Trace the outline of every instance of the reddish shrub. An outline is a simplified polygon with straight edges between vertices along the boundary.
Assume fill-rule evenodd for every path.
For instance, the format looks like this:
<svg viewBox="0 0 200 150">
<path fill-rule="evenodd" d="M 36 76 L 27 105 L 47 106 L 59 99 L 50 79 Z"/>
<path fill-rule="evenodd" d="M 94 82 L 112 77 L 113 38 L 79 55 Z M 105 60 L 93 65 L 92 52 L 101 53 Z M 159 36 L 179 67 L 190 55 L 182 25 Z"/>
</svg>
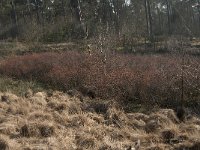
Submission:
<svg viewBox="0 0 200 150">
<path fill-rule="evenodd" d="M 22 56 L 11 57 L 1 62 L 0 69 L 0 73 L 11 77 L 35 80 L 54 86 L 63 90 L 75 89 L 80 90 L 84 87 L 95 87 L 97 96 L 104 98 L 117 98 L 126 102 L 139 100 L 145 102 L 158 103 L 162 100 L 166 106 L 175 101 L 181 98 L 181 90 L 182 60 L 180 56 L 168 55 L 150 56 L 152 55 L 137 56 L 129 54 L 108 54 L 106 62 L 102 59 L 105 58 L 100 54 L 94 54 L 91 56 L 84 53 L 72 51 L 59 53 L 48 53 L 34 54 Z M 200 85 L 199 81 L 200 73 L 200 59 L 190 56 L 185 57 L 184 76 L 184 90 L 185 98 L 188 99 L 197 100 L 200 92 Z"/>
</svg>

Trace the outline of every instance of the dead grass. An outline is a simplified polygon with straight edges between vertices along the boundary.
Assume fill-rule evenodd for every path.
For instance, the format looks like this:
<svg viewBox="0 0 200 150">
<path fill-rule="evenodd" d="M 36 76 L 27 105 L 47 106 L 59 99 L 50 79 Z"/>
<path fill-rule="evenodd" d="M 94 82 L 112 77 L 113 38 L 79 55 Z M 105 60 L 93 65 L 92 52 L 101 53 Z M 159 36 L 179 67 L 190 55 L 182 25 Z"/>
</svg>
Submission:
<svg viewBox="0 0 200 150">
<path fill-rule="evenodd" d="M 9 150 L 9 146 L 8 141 L 6 138 L 1 136 L 0 139 L 0 149 L 3 150 Z"/>
<path fill-rule="evenodd" d="M 184 147 L 193 150 L 199 149 L 200 134 L 199 118 L 194 116 L 187 118 L 185 122 L 180 123 L 172 109 L 162 109 L 149 114 L 135 113 L 125 113 L 115 102 L 115 105 L 112 101 L 108 102 L 98 101 L 97 106 L 86 97 L 83 97 L 83 102 L 75 96 L 73 97 L 65 93 L 54 91 L 51 97 L 44 92 L 35 93 L 28 98 L 15 96 L 14 94 L 8 93 L 1 93 L 1 95 L 5 95 L 9 98 L 9 103 L 1 100 L 0 105 L 1 116 L 0 119 L 0 149 L 4 150 L 39 149 L 43 150 L 48 149 L 61 150 L 59 149 L 73 150 L 84 149 L 95 150 L 93 149 L 101 150 L 106 149 L 115 150 L 124 150 L 129 147 L 134 147 L 139 140 L 141 150 L 152 149 L 159 149 L 164 150 L 175 149 L 179 150 Z M 95 107 L 101 107 L 98 109 L 103 111 L 92 111 L 88 109 L 90 106 Z M 38 103 L 40 100 L 45 102 Z M 38 100 L 34 100 L 36 96 Z"/>
</svg>

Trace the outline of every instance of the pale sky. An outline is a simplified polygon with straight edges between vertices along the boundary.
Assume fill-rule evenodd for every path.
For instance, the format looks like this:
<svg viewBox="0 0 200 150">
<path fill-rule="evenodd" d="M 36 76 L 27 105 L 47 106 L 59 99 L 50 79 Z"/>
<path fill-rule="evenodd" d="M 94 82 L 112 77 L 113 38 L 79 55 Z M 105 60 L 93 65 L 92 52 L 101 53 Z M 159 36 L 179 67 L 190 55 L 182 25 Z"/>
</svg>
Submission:
<svg viewBox="0 0 200 150">
<path fill-rule="evenodd" d="M 126 3 L 129 4 L 130 4 L 130 0 L 126 0 Z"/>
</svg>

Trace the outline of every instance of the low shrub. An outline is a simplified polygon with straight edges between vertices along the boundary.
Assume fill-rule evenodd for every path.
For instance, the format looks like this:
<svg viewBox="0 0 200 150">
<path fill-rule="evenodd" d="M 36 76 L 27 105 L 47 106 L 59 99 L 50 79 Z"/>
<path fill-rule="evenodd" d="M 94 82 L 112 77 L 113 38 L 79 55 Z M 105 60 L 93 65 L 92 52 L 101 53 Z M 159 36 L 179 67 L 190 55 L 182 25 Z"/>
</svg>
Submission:
<svg viewBox="0 0 200 150">
<path fill-rule="evenodd" d="M 72 89 L 80 91 L 86 88 L 90 89 L 94 89 L 95 96 L 103 98 L 117 99 L 131 109 L 133 109 L 132 104 L 151 104 L 152 106 L 157 104 L 166 107 L 170 107 L 177 104 L 177 101 L 181 99 L 182 88 L 184 90 L 184 94 L 185 102 L 195 101 L 199 98 L 200 88 L 200 84 L 199 80 L 200 74 L 200 62 L 198 58 L 191 56 L 186 56 L 184 66 L 182 66 L 182 58 L 177 55 L 148 55 L 114 54 L 109 53 L 108 52 L 106 62 L 101 54 L 95 53 L 91 55 L 82 52 L 72 51 L 69 51 L 61 53 L 54 53 L 52 52 L 11 57 L 1 62 L 0 69 L 0 74 L 21 79 L 35 80 L 65 91 Z M 183 76 L 183 80 L 184 86 L 182 87 L 182 74 Z"/>
</svg>

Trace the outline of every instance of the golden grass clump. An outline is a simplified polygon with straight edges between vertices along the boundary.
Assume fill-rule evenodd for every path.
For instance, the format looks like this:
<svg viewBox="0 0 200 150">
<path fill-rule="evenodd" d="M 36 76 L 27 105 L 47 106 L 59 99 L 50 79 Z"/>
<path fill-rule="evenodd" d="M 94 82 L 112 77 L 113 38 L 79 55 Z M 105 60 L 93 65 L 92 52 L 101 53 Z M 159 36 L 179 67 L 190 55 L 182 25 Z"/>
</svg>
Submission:
<svg viewBox="0 0 200 150">
<path fill-rule="evenodd" d="M 195 142 L 193 143 L 189 142 L 185 142 L 180 144 L 179 144 L 175 146 L 175 150 L 181 150 L 185 149 L 190 150 L 199 150 L 200 148 L 200 142 Z"/>
<path fill-rule="evenodd" d="M 35 126 L 33 126 L 25 124 L 25 125 L 21 127 L 20 131 L 20 135 L 23 137 L 27 137 L 27 138 L 32 136 L 36 136 L 40 134 L 35 132 L 37 132 L 37 128 L 36 130 Z"/>
<path fill-rule="evenodd" d="M 83 115 L 75 115 L 70 118 L 69 119 L 67 122 L 67 127 L 72 127 L 79 128 L 85 126 L 91 125 L 95 123 L 94 122 L 93 120 L 88 118 L 87 116 Z"/>
<path fill-rule="evenodd" d="M 0 149 L 3 150 L 9 150 L 10 148 L 8 141 L 8 139 L 2 136 L 0 136 Z"/>
<path fill-rule="evenodd" d="M 165 143 L 169 143 L 170 144 L 172 139 L 174 139 L 176 135 L 176 131 L 170 129 L 166 129 L 162 131 L 161 134 L 162 138 Z"/>
<path fill-rule="evenodd" d="M 1 92 L 0 96 L 1 94 L 1 101 L 6 103 L 9 104 L 15 102 L 19 99 L 18 96 L 15 95 L 11 93 L 7 92 L 3 94 Z"/>
<path fill-rule="evenodd" d="M 9 103 L 4 101 L 0 101 L 0 149 L 18 150 L 25 149 L 35 150 L 42 149 L 46 150 L 47 149 L 58 150 L 62 149 L 69 150 L 87 150 L 124 150 L 129 148 L 136 149 L 137 141 L 140 141 L 138 146 L 139 146 L 141 150 L 145 149 L 154 150 L 168 150 L 172 149 L 183 150 L 180 148 L 185 148 L 191 150 L 198 150 L 200 139 L 200 129 L 198 116 L 193 116 L 183 122 L 178 122 L 173 110 L 169 109 L 160 109 L 149 114 L 137 113 L 127 113 L 117 104 L 112 101 L 102 101 L 99 99 L 91 99 L 87 97 L 83 97 L 83 102 L 75 96 L 70 96 L 64 92 L 53 92 L 50 96 L 43 92 L 36 93 L 29 97 L 18 97 L 11 93 L 1 93 L 0 95 L 8 95 L 9 99 Z"/>
<path fill-rule="evenodd" d="M 149 120 L 148 118 L 147 122 L 153 120 L 154 120 L 160 124 L 160 125 L 164 125 L 169 124 L 167 125 L 173 124 L 170 118 L 169 118 L 163 114 L 159 113 L 155 112 L 157 113 L 153 113 L 149 115 Z"/>
<path fill-rule="evenodd" d="M 128 119 L 124 112 L 121 110 L 114 107 L 109 107 L 105 115 L 106 121 L 107 119 L 107 124 L 110 124 L 120 128 L 121 127 L 127 123 L 128 122 L 127 119 Z"/>
<path fill-rule="evenodd" d="M 6 123 L 4 123 L 0 124 L 0 134 L 9 135 L 15 134 L 16 132 L 16 128 L 18 127 L 14 124 L 10 122 Z"/>
<path fill-rule="evenodd" d="M 43 121 L 41 122 L 48 120 L 46 121 L 51 121 L 53 118 L 51 114 L 47 113 L 44 111 L 36 111 L 31 113 L 30 112 L 28 119 L 28 120 L 32 121 L 31 120 Z"/>
<path fill-rule="evenodd" d="M 67 108 L 65 107 L 67 107 L 65 103 L 60 103 L 56 101 L 52 101 L 48 102 L 47 106 L 50 107 L 50 108 L 55 110 L 56 111 L 61 112 Z"/>
<path fill-rule="evenodd" d="M 141 120 L 145 122 L 149 119 L 149 116 L 142 113 L 127 113 L 127 117 L 131 120 L 138 119 L 136 120 Z"/>
<path fill-rule="evenodd" d="M 77 145 L 78 148 L 87 149 L 96 149 L 96 143 L 97 143 L 95 139 L 96 138 L 94 138 L 91 136 L 81 135 L 83 136 L 77 135 L 75 138 Z"/>
<path fill-rule="evenodd" d="M 163 115 L 170 119 L 173 123 L 178 123 L 179 121 L 174 111 L 175 110 L 169 109 L 163 109 L 158 112 L 158 113 Z"/>
<path fill-rule="evenodd" d="M 33 91 L 30 89 L 28 89 L 25 94 L 25 98 L 29 98 L 33 96 Z"/>
<path fill-rule="evenodd" d="M 42 122 L 44 123 L 37 123 L 33 122 L 35 123 L 31 123 L 23 125 L 20 130 L 20 135 L 23 137 L 48 137 L 52 136 L 55 132 L 55 130 L 54 126 L 49 123 L 45 122 L 46 123 Z"/>
<path fill-rule="evenodd" d="M 4 102 L 10 103 L 9 102 L 9 97 L 5 95 L 2 95 L 1 97 L 1 101 Z"/>
<path fill-rule="evenodd" d="M 22 102 L 22 101 L 16 104 L 10 105 L 9 104 L 7 111 L 7 113 L 10 113 L 14 115 L 17 114 L 22 114 L 27 115 L 29 113 L 30 109 L 30 104 L 25 102 Z"/>
<path fill-rule="evenodd" d="M 161 129 L 161 125 L 159 121 L 160 120 L 150 120 L 146 123 L 145 127 L 145 131 L 148 133 L 153 133 L 157 132 Z"/>
<path fill-rule="evenodd" d="M 64 126 L 65 125 L 66 125 L 68 120 L 69 120 L 67 115 L 65 115 L 61 114 L 56 111 L 57 112 L 52 112 L 53 119 L 56 123 Z"/>
<path fill-rule="evenodd" d="M 72 115 L 77 114 L 81 114 L 82 112 L 81 106 L 78 104 L 76 104 L 72 102 L 68 102 L 67 108 L 68 114 Z"/>
<path fill-rule="evenodd" d="M 53 135 L 55 132 L 55 127 L 51 125 L 47 124 L 44 124 L 44 123 L 39 126 L 40 133 L 42 137 L 49 137 L 53 136 Z"/>
<path fill-rule="evenodd" d="M 32 104 L 35 103 L 33 104 L 37 104 L 41 106 L 46 106 L 47 105 L 46 98 L 46 93 L 42 92 L 37 92 L 39 93 L 36 93 L 31 97 L 29 99 Z"/>
<path fill-rule="evenodd" d="M 105 119 L 103 115 L 89 112 L 87 113 L 87 117 L 88 117 L 93 120 L 97 123 L 100 124 L 104 124 L 105 123 Z"/>
<path fill-rule="evenodd" d="M 170 146 L 168 146 L 161 144 L 156 144 L 158 145 L 153 145 L 147 148 L 146 150 L 169 150 L 170 148 Z"/>
</svg>

